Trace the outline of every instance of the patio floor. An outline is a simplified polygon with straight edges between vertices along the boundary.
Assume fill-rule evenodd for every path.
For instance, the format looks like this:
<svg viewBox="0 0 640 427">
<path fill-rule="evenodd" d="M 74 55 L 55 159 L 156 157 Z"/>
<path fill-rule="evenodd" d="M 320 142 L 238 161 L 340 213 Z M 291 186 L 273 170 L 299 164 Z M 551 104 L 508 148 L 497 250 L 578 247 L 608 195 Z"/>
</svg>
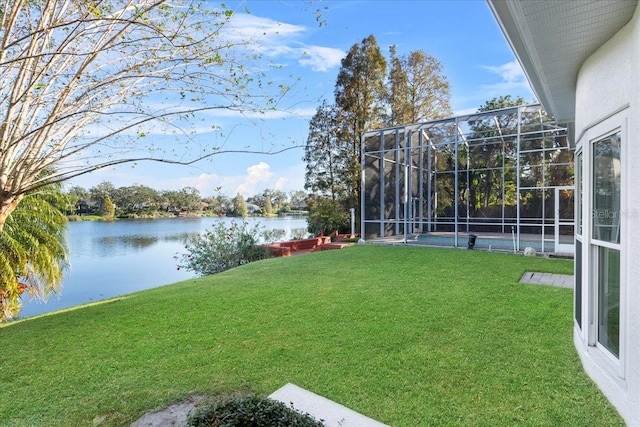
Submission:
<svg viewBox="0 0 640 427">
<path fill-rule="evenodd" d="M 555 242 L 552 236 L 547 235 L 543 240 L 543 235 L 535 234 L 520 234 L 502 233 L 472 232 L 458 232 L 458 236 L 457 247 L 467 248 L 470 234 L 476 236 L 474 248 L 481 249 L 501 251 L 522 251 L 527 247 L 532 247 L 539 253 L 556 253 L 555 248 Z M 430 233 L 408 234 L 406 244 L 432 246 L 456 247 L 455 236 L 455 232 L 428 232 Z M 369 243 L 405 244 L 403 235 L 394 235 L 389 237 L 373 238 L 365 240 Z M 572 244 L 574 236 L 569 235 L 567 236 L 560 236 L 560 243 L 565 244 Z M 565 254 L 559 251 L 559 254 L 566 255 L 572 255 L 568 253 Z"/>
</svg>

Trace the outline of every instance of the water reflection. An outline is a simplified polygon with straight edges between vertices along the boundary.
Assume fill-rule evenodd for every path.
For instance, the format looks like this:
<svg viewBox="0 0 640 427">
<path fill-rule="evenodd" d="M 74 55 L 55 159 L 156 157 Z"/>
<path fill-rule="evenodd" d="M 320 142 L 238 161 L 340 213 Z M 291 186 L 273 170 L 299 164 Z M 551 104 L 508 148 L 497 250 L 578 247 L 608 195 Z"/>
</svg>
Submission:
<svg viewBox="0 0 640 427">
<path fill-rule="evenodd" d="M 191 278 L 195 275 L 183 269 L 178 270 L 174 256 L 185 251 L 184 244 L 190 239 L 222 222 L 230 223 L 234 219 L 220 218 L 171 218 L 152 220 L 123 220 L 111 222 L 71 222 L 67 228 L 67 239 L 70 250 L 71 269 L 65 274 L 61 297 L 52 296 L 47 303 L 28 301 L 23 306 L 21 317 L 27 317 L 76 305 L 113 297 Z M 252 226 L 257 223 L 265 231 L 284 230 L 283 239 L 297 238 L 306 235 L 306 219 L 282 218 L 250 218 L 246 220 Z"/>
<path fill-rule="evenodd" d="M 196 237 L 200 234 L 193 232 L 183 232 L 165 236 L 132 235 L 116 236 L 107 236 L 96 238 L 93 247 L 96 252 L 102 256 L 113 255 L 114 252 L 118 253 L 144 249 L 159 242 L 179 242 L 183 244 Z"/>
</svg>

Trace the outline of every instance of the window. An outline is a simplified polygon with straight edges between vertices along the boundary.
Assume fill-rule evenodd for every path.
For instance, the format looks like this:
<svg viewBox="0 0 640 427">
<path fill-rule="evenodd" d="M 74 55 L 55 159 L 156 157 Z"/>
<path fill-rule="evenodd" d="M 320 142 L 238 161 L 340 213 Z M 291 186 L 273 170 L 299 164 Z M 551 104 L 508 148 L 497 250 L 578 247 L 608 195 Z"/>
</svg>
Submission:
<svg viewBox="0 0 640 427">
<path fill-rule="evenodd" d="M 598 303 L 597 314 L 598 318 L 597 335 L 598 342 L 613 354 L 614 356 L 619 357 L 619 351 L 620 343 L 619 339 L 620 323 L 620 251 L 601 246 L 597 248 L 597 261 Z"/>
<path fill-rule="evenodd" d="M 620 221 L 620 132 L 596 141 L 593 146 L 593 239 L 614 243 L 620 243 L 619 225 Z"/>
<path fill-rule="evenodd" d="M 620 355 L 620 269 L 621 181 L 621 164 L 620 160 L 621 142 L 621 131 L 592 142 L 592 195 L 592 255 L 594 287 L 596 306 L 596 333 L 597 343 L 618 359 Z"/>
<path fill-rule="evenodd" d="M 582 236 L 583 232 L 583 222 L 582 215 L 583 205 L 582 207 L 583 199 L 583 156 L 582 152 L 578 152 L 576 155 L 575 183 L 576 199 L 576 213 L 577 231 L 577 235 Z"/>
<path fill-rule="evenodd" d="M 582 238 L 582 234 L 583 221 L 582 217 L 583 207 L 583 154 L 580 150 L 576 155 L 575 189 L 576 203 L 576 226 L 575 254 L 574 291 L 574 318 L 578 327 L 582 329 Z"/>
<path fill-rule="evenodd" d="M 577 324 L 579 328 L 582 328 L 582 241 L 576 238 L 575 247 L 575 257 L 574 292 L 574 317 Z"/>
</svg>

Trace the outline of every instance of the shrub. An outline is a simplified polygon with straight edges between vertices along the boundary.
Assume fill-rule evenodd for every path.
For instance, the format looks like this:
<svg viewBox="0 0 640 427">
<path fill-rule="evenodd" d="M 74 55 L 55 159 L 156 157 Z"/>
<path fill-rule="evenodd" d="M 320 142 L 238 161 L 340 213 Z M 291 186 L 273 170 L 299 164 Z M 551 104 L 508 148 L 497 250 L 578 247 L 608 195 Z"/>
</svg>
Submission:
<svg viewBox="0 0 640 427">
<path fill-rule="evenodd" d="M 314 234 L 321 232 L 329 233 L 337 230 L 341 232 L 349 229 L 349 225 L 350 215 L 348 211 L 344 209 L 340 202 L 329 199 L 318 198 L 309 201 L 308 231 Z"/>
<path fill-rule="evenodd" d="M 256 224 L 251 229 L 247 222 L 237 223 L 233 220 L 228 226 L 223 222 L 214 225 L 213 229 L 191 238 L 185 246 L 188 252 L 175 257 L 179 262 L 178 268 L 184 268 L 200 275 L 206 275 L 218 273 L 244 264 L 271 256 L 271 251 L 259 244 L 260 227 Z"/>
<path fill-rule="evenodd" d="M 265 397 L 259 397 L 251 394 L 245 395 L 222 395 L 212 399 L 210 403 L 199 410 L 189 418 L 189 427 L 319 427 L 323 427 L 323 423 L 316 420 L 307 414 L 300 413 L 281 402 Z"/>
</svg>

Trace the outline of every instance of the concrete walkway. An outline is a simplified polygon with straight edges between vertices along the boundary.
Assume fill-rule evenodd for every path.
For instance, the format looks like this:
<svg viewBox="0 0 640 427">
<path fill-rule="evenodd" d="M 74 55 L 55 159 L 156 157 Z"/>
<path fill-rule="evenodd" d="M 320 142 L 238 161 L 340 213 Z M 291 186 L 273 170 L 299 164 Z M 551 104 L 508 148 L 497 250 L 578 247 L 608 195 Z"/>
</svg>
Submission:
<svg viewBox="0 0 640 427">
<path fill-rule="evenodd" d="M 574 276 L 570 275 L 546 273 L 536 272 L 525 272 L 520 280 L 520 283 L 536 284 L 543 285 L 554 286 L 566 288 L 573 288 L 574 284 Z"/>
<path fill-rule="evenodd" d="M 272 393 L 269 398 L 279 401 L 288 406 L 293 405 L 294 410 L 311 415 L 316 420 L 321 420 L 326 427 L 389 427 L 389 426 L 365 416 L 335 402 L 290 383 Z M 132 427 L 188 427 L 188 417 L 196 411 L 199 404 L 206 401 L 205 396 L 191 396 L 187 401 L 175 403 L 164 409 L 146 414 L 129 426 Z M 96 417 L 93 424 L 98 425 L 104 420 L 100 417 Z"/>
<path fill-rule="evenodd" d="M 299 387 L 290 383 L 277 390 L 269 396 L 270 398 L 285 403 L 287 406 L 292 404 L 295 409 L 303 413 L 306 413 L 319 420 L 321 420 L 326 427 L 388 427 L 388 426 L 365 416 L 326 398 Z"/>
</svg>

